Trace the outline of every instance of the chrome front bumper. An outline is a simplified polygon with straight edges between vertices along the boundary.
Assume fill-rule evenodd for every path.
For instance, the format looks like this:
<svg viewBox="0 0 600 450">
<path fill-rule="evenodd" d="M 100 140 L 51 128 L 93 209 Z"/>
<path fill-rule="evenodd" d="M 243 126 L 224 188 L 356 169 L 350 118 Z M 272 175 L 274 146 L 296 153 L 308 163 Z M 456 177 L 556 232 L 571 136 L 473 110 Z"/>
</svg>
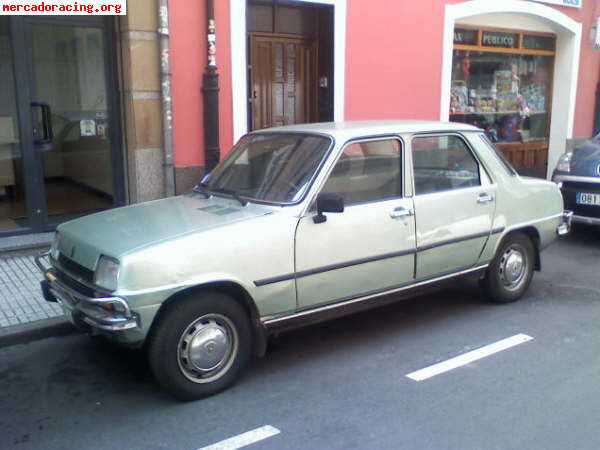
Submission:
<svg viewBox="0 0 600 450">
<path fill-rule="evenodd" d="M 561 220 L 561 222 L 558 226 L 556 231 L 559 236 L 564 236 L 569 234 L 571 229 L 571 226 L 573 218 L 573 212 L 571 211 L 564 211 Z"/>
<path fill-rule="evenodd" d="M 138 318 L 130 309 L 126 301 L 119 297 L 108 296 L 96 298 L 83 295 L 65 284 L 59 280 L 54 270 L 49 263 L 44 264 L 48 259 L 50 253 L 45 253 L 35 257 L 36 264 L 45 276 L 41 284 L 42 291 L 46 300 L 50 302 L 58 302 L 76 325 L 81 321 L 93 328 L 106 331 L 120 331 L 132 329 L 139 326 Z"/>
</svg>

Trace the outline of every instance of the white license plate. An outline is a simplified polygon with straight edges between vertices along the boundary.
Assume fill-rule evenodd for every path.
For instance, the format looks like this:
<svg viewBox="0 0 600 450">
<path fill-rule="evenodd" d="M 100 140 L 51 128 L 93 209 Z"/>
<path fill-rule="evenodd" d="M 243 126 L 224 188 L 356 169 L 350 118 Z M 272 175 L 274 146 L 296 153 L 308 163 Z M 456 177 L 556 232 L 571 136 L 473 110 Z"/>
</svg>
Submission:
<svg viewBox="0 0 600 450">
<path fill-rule="evenodd" d="M 584 193 L 577 193 L 576 198 L 576 203 L 578 204 L 587 205 L 600 206 L 600 194 Z"/>
</svg>

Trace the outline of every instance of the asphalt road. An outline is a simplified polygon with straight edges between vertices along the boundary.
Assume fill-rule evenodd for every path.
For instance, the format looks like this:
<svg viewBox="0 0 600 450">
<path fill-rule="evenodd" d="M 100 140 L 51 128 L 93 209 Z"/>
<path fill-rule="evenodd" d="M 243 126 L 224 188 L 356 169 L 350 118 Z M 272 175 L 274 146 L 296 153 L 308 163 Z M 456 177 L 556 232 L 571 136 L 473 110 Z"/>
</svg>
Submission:
<svg viewBox="0 0 600 450">
<path fill-rule="evenodd" d="M 272 449 L 558 449 L 600 449 L 600 229 L 580 228 L 572 236 L 548 249 L 543 255 L 543 272 L 537 273 L 527 297 L 515 304 L 494 306 L 483 301 L 475 285 L 463 283 L 443 292 L 280 336 L 273 342 L 266 358 L 254 360 L 237 386 L 217 396 L 192 403 L 178 403 L 157 387 L 141 354 L 114 348 L 79 335 L 45 340 L 0 350 L 0 449 L 197 449 L 270 424 L 281 432 L 247 448 Z M 530 341 L 420 382 L 407 378 L 406 374 L 520 333 L 533 337 Z"/>
</svg>

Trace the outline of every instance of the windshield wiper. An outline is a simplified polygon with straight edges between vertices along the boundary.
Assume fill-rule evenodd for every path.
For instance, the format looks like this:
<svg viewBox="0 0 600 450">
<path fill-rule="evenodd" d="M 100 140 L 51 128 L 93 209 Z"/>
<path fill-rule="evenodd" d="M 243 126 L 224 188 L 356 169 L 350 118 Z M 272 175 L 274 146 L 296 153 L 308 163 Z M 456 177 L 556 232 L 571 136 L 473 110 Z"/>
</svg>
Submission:
<svg viewBox="0 0 600 450">
<path fill-rule="evenodd" d="M 199 185 L 194 186 L 193 191 L 194 193 L 198 193 L 204 195 L 207 199 L 211 197 L 211 194 L 207 192 L 206 188 L 206 184 L 202 183 L 198 184 Z"/>
<path fill-rule="evenodd" d="M 217 193 L 221 193 L 232 196 L 232 197 L 238 201 L 239 201 L 242 206 L 246 206 L 248 202 L 242 198 L 240 196 L 235 190 L 224 188 L 207 188 L 211 191 Z"/>
</svg>

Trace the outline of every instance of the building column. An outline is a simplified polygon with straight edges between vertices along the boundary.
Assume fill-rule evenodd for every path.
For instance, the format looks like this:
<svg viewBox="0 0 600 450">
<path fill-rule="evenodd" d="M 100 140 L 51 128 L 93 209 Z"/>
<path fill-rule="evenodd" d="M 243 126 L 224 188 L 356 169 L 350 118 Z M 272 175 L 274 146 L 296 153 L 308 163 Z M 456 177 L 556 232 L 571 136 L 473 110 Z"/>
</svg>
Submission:
<svg viewBox="0 0 600 450">
<path fill-rule="evenodd" d="M 128 3 L 128 15 L 120 18 L 121 72 L 122 76 L 121 91 L 123 102 L 123 114 L 128 172 L 129 202 L 134 203 L 157 199 L 165 196 L 164 148 L 163 149 L 160 71 L 160 55 L 158 35 L 158 9 L 157 0 L 138 0 Z"/>
</svg>

